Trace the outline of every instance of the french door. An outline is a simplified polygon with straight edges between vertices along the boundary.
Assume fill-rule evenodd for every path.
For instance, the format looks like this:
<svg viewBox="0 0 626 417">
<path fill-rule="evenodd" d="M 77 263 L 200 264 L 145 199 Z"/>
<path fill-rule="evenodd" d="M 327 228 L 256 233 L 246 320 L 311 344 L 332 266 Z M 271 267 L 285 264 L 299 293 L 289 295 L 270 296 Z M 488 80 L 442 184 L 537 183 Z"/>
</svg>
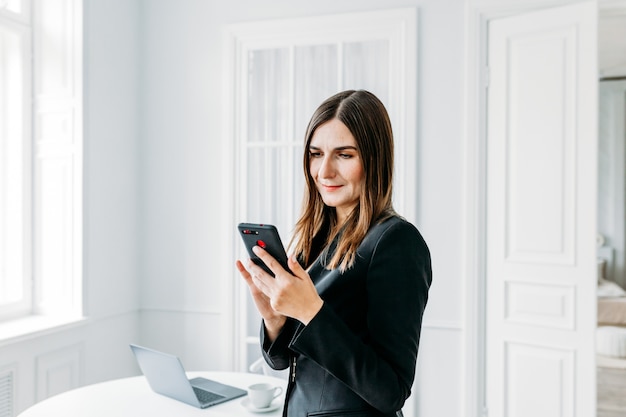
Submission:
<svg viewBox="0 0 626 417">
<path fill-rule="evenodd" d="M 232 217 L 229 222 L 227 235 L 235 236 L 235 225 L 240 222 L 270 223 L 276 225 L 285 244 L 290 240 L 292 229 L 298 217 L 305 184 L 302 165 L 304 136 L 307 124 L 313 112 L 323 100 L 344 89 L 366 89 L 378 96 L 385 105 L 392 121 L 396 142 L 395 208 L 411 220 L 415 221 L 416 146 L 415 109 L 416 103 L 416 83 L 417 15 L 416 9 L 394 9 L 370 12 L 240 24 L 229 26 L 227 72 L 232 76 L 225 99 L 229 102 L 228 137 L 230 141 L 229 159 L 232 163 Z M 231 291 L 234 301 L 231 307 L 232 322 L 236 335 L 233 345 L 234 368 L 246 371 L 261 355 L 258 338 L 260 318 L 241 279 L 234 277 Z M 240 240 L 233 240 L 233 253 L 240 259 L 247 257 Z M 228 270 L 234 273 L 234 269 L 229 261 Z"/>
</svg>

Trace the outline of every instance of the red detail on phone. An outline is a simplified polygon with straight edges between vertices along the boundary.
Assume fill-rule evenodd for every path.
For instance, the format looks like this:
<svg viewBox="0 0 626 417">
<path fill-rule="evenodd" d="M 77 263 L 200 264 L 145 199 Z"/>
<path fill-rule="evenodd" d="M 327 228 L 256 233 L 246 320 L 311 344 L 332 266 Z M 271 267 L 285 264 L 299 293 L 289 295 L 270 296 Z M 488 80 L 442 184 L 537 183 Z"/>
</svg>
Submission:
<svg viewBox="0 0 626 417">
<path fill-rule="evenodd" d="M 261 240 L 257 240 L 257 242 L 256 242 L 258 246 L 264 249 L 266 248 L 266 244 L 265 242 Z"/>
</svg>

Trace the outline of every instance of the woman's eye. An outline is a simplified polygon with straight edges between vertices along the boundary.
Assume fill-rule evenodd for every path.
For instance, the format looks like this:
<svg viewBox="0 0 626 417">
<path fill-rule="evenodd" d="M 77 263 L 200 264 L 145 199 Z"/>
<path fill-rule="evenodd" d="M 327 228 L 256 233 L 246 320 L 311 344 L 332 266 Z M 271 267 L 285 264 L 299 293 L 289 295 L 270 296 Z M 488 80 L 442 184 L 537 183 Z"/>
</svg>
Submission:
<svg viewBox="0 0 626 417">
<path fill-rule="evenodd" d="M 309 151 L 309 153 L 310 157 L 315 158 L 319 157 L 321 156 L 321 152 Z"/>
<path fill-rule="evenodd" d="M 340 158 L 347 159 L 349 159 L 353 157 L 353 155 L 349 154 L 348 154 L 343 153 L 339 154 Z"/>
</svg>

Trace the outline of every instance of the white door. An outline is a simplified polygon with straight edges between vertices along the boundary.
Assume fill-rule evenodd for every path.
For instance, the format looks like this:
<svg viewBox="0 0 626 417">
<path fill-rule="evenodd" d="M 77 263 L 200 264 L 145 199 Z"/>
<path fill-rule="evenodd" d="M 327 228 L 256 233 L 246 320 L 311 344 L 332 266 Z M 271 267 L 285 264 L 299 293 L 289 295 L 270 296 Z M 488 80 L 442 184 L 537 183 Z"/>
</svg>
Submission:
<svg viewBox="0 0 626 417">
<path fill-rule="evenodd" d="M 490 417 L 544 417 L 595 416 L 595 375 L 594 342 L 596 294 L 595 239 L 596 233 L 597 123 L 596 2 L 587 2 L 493 20 L 489 26 L 489 74 L 487 144 L 487 303 L 486 320 L 487 406 Z"/>
</svg>

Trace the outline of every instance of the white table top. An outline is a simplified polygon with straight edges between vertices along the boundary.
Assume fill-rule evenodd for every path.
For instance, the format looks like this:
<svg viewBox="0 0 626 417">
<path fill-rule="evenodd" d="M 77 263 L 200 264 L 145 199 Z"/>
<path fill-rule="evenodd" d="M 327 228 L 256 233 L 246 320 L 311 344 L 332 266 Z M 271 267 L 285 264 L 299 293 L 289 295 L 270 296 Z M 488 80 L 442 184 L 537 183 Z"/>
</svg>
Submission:
<svg viewBox="0 0 626 417">
<path fill-rule="evenodd" d="M 144 376 L 119 379 L 86 386 L 65 392 L 42 401 L 22 412 L 18 417 L 42 417 L 59 416 L 70 417 L 79 416 L 102 417 L 172 416 L 235 417 L 242 416 L 277 417 L 281 416 L 284 399 L 284 394 L 275 399 L 273 403 L 278 402 L 282 405 L 272 412 L 254 413 L 247 410 L 242 403 L 247 400 L 247 396 L 239 398 L 204 409 L 198 408 L 155 393 L 150 388 Z M 227 372 L 189 372 L 188 377 L 193 378 L 198 376 L 214 380 L 244 389 L 252 384 L 260 382 L 269 382 L 283 387 L 283 392 L 286 388 L 286 381 L 273 377 L 258 374 Z"/>
</svg>

